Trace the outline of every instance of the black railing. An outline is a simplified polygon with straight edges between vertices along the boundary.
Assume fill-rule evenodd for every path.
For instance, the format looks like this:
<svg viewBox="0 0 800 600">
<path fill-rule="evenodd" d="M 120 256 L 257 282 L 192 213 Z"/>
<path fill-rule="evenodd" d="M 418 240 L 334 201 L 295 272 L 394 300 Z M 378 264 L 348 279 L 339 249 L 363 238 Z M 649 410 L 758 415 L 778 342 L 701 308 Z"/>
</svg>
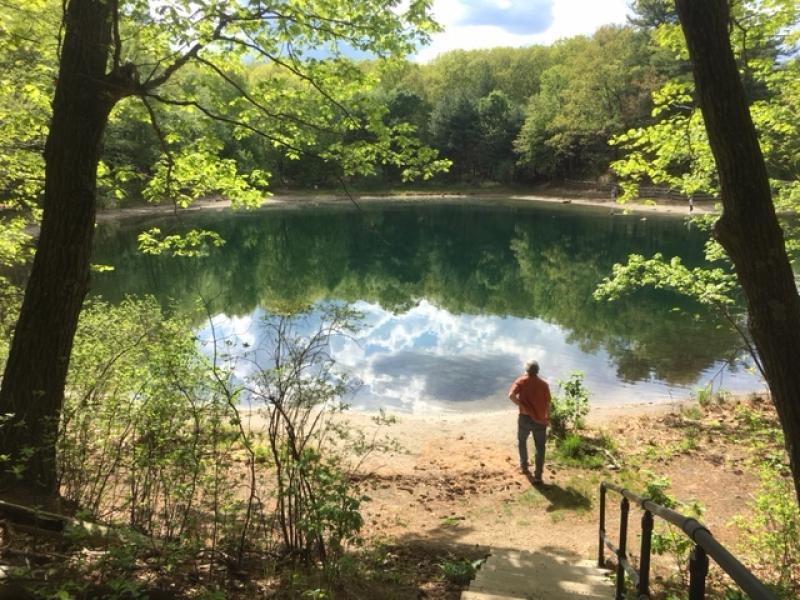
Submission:
<svg viewBox="0 0 800 600">
<path fill-rule="evenodd" d="M 689 556 L 689 600 L 701 600 L 705 598 L 706 577 L 708 572 L 709 557 L 713 559 L 750 598 L 756 600 L 776 600 L 774 595 L 743 565 L 714 538 L 709 530 L 694 518 L 687 517 L 613 484 L 603 482 L 600 486 L 598 567 L 605 567 L 604 550 L 606 546 L 617 556 L 615 600 L 625 600 L 626 573 L 636 589 L 636 597 L 640 600 L 650 600 L 649 574 L 650 570 L 651 541 L 653 529 L 654 515 L 681 529 L 695 544 Z M 628 559 L 627 543 L 628 518 L 631 502 L 643 509 L 639 570 L 637 571 Z M 606 495 L 607 489 L 621 494 L 619 540 L 618 545 L 614 545 L 606 534 Z"/>
</svg>

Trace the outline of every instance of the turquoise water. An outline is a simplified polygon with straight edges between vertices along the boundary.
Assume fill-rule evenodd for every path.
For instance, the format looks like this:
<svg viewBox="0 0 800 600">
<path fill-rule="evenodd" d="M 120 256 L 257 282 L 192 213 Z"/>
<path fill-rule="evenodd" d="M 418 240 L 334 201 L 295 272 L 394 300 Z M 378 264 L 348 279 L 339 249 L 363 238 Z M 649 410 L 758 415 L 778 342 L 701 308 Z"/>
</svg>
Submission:
<svg viewBox="0 0 800 600">
<path fill-rule="evenodd" d="M 646 290 L 612 304 L 591 299 L 597 283 L 630 253 L 677 255 L 690 265 L 701 264 L 704 236 L 676 217 L 612 215 L 608 210 L 563 205 L 501 204 L 495 205 L 396 205 L 259 211 L 254 213 L 205 213 L 187 217 L 105 223 L 98 226 L 95 262 L 115 266 L 114 272 L 96 274 L 92 292 L 116 303 L 126 294 L 154 294 L 165 306 L 192 314 L 200 339 L 209 337 L 208 317 L 196 307 L 199 294 L 210 302 L 216 334 L 265 353 L 262 321 L 272 314 L 331 301 L 351 304 L 365 316 L 358 335 L 333 339 L 330 353 L 360 386 L 349 400 L 356 408 L 418 411 L 443 410 L 491 410 L 507 407 L 506 389 L 528 358 L 539 359 L 543 376 L 553 384 L 576 369 L 584 372 L 593 403 L 617 404 L 681 399 L 710 380 L 736 393 L 762 388 L 757 378 L 745 369 L 731 370 L 726 363 L 739 354 L 739 341 L 712 312 L 671 293 Z M 218 231 L 227 243 L 203 259 L 144 256 L 136 250 L 136 233 L 155 225 L 168 232 L 203 226 Z"/>
</svg>

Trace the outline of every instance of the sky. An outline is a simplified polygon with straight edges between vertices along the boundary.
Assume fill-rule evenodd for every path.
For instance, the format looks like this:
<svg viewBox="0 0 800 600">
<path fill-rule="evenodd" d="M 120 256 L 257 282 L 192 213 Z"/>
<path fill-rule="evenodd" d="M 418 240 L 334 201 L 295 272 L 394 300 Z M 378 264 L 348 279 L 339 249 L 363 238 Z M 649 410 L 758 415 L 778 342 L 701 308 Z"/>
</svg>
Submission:
<svg viewBox="0 0 800 600">
<path fill-rule="evenodd" d="M 599 26 L 610 23 L 624 23 L 628 10 L 628 0 L 434 0 L 433 11 L 436 20 L 445 28 L 444 32 L 435 35 L 431 44 L 421 50 L 415 58 L 418 62 L 427 62 L 441 53 L 456 49 L 472 49 L 502 46 L 522 46 L 534 44 L 550 44 L 559 39 L 581 34 L 592 34 Z"/>
</svg>

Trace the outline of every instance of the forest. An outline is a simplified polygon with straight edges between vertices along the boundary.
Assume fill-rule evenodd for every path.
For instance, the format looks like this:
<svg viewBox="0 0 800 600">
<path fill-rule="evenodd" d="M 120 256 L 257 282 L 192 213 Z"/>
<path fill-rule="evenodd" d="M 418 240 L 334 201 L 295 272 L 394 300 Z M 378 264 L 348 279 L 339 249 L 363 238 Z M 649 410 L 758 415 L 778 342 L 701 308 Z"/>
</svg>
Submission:
<svg viewBox="0 0 800 600">
<path fill-rule="evenodd" d="M 358 70 L 363 92 L 370 97 L 361 117 L 379 118 L 387 128 L 396 127 L 396 152 L 413 137 L 439 155 L 424 174 L 394 163 L 387 157 L 355 171 L 337 158 L 335 147 L 365 135 L 325 117 L 327 98 L 302 96 L 301 79 L 252 50 L 238 63 L 186 65 L 170 83 L 170 95 L 146 104 L 125 102 L 112 111 L 105 136 L 99 172 L 100 200 L 104 207 L 175 199 L 163 182 L 167 170 L 181 202 L 216 194 L 248 201 L 248 190 L 340 190 L 345 183 L 359 189 L 389 189 L 405 187 L 526 185 L 584 180 L 654 183 L 685 194 L 717 194 L 700 117 L 691 100 L 691 68 L 677 28 L 675 13 L 659 2 L 639 1 L 628 25 L 602 27 L 592 35 L 563 39 L 553 45 L 448 52 L 425 64 L 403 60 L 361 60 L 347 67 Z M 767 157 L 770 173 L 785 198 L 796 196 L 797 132 L 791 115 L 796 113 L 798 60 L 783 32 L 795 17 L 787 4 L 769 16 L 745 14 L 731 35 Z M 56 63 L 51 21 L 55 5 L 39 0 L 4 15 L 4 26 L 14 43 L 6 47 L 3 107 L 5 162 L 3 190 L 19 193 L 21 169 L 33 169 L 43 143 Z M 268 90 L 269 110 L 244 100 L 243 89 Z M 257 117 L 269 131 L 268 137 L 246 128 Z M 18 109 L 26 106 L 22 120 Z"/>
<path fill-rule="evenodd" d="M 696 475 L 711 467 L 731 487 L 745 474 L 747 495 L 725 509 L 724 535 L 748 542 L 746 562 L 779 598 L 800 593 L 800 385 L 795 358 L 800 350 L 800 306 L 795 273 L 800 192 L 800 9 L 792 0 L 634 0 L 627 22 L 547 45 L 449 51 L 422 65 L 412 57 L 439 30 L 428 1 L 263 0 L 0 0 L 0 421 L 0 594 L 12 598 L 458 598 L 485 559 L 471 536 L 476 530 L 498 544 L 532 524 L 508 515 L 536 508 L 533 528 L 566 536 L 584 532 L 598 482 L 609 478 L 698 519 L 703 503 L 682 500 L 686 460 Z M 770 392 L 739 400 L 706 387 L 696 392 L 697 405 L 656 419 L 630 417 L 633 426 L 593 429 L 585 423 L 590 397 L 578 373 L 553 384 L 552 485 L 524 491 L 509 477 L 505 445 L 467 433 L 449 440 L 409 470 L 380 474 L 375 455 L 401 464 L 407 453 L 389 433 L 397 419 L 382 412 L 350 425 L 345 398 L 358 384 L 338 370 L 330 350 L 332 339 L 357 335 L 360 315 L 347 303 L 366 300 L 398 314 L 424 299 L 450 312 L 541 320 L 589 352 L 603 348 L 610 368 L 625 384 L 656 377 L 687 386 L 724 354 L 732 364 L 745 355 Z M 599 235 L 594 214 L 558 232 L 546 221 L 517 216 L 517 227 L 489 212 L 407 211 L 385 219 L 358 208 L 358 193 L 499 191 L 563 188 L 577 181 L 619 191 L 620 204 L 650 203 L 653 187 L 683 199 L 712 198 L 718 210 L 681 227 L 703 236 L 676 238 L 646 220 L 611 222 Z M 186 217 L 181 212 L 199 200 L 224 199 L 246 214 L 279 193 L 298 197 L 334 192 L 353 200 L 355 215 L 331 214 Z M 661 598 L 684 597 L 691 544 L 665 526 L 654 537 Z M 171 206 L 175 218 L 118 243 L 115 226 L 98 228 L 98 212 L 150 205 Z M 270 311 L 261 324 L 272 353 L 265 358 L 243 343 L 240 356 L 218 328 L 221 309 L 238 318 L 258 306 Z M 738 598 L 729 580 L 717 572 L 708 585 L 717 598 Z M 465 439 L 488 450 L 485 459 L 456 446 Z M 209 329 L 211 350 L 201 347 L 200 323 Z M 431 423 L 410 421 L 410 440 Z M 125 290 L 106 272 L 124 271 Z M 439 244 L 448 227 L 461 235 Z M 170 301 L 153 296 L 156 281 Z"/>
</svg>

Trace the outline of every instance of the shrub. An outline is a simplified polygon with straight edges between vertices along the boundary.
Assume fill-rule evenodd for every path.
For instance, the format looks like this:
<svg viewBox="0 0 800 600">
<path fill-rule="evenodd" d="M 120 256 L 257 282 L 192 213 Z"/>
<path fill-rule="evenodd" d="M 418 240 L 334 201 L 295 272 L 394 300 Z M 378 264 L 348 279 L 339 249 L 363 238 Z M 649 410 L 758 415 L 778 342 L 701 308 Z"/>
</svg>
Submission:
<svg viewBox="0 0 800 600">
<path fill-rule="evenodd" d="M 448 561 L 441 564 L 442 571 L 446 580 L 456 585 L 463 586 L 467 585 L 475 576 L 478 568 L 483 560 L 470 561 L 466 560 L 459 560 L 457 561 Z"/>
<path fill-rule="evenodd" d="M 699 405 L 704 408 L 710 405 L 713 396 L 713 392 L 710 383 L 704 387 L 697 389 L 695 393 L 696 398 Z"/>
<path fill-rule="evenodd" d="M 82 314 L 72 358 L 57 448 L 61 493 L 79 511 L 81 518 L 108 523 L 126 542 L 110 552 L 80 555 L 44 575 L 39 569 L 25 580 L 102 587 L 129 598 L 135 590 L 124 582 L 138 580 L 140 571 L 175 573 L 185 564 L 202 565 L 209 588 L 225 582 L 225 567 L 236 568 L 257 558 L 268 561 L 281 552 L 323 567 L 327 576 L 338 576 L 346 547 L 360 541 L 362 496 L 354 489 L 352 474 L 370 452 L 396 447 L 373 432 L 352 431 L 331 417 L 347 407 L 340 401 L 348 381 L 336 368 L 328 350 L 332 336 L 351 329 L 358 315 L 343 307 L 324 308 L 320 319 L 306 315 L 266 317 L 262 328 L 272 342 L 260 367 L 253 349 L 215 337 L 213 321 L 209 321 L 215 352 L 202 354 L 189 321 L 165 315 L 154 298 L 130 299 L 116 306 L 92 300 Z M 69 540 L 76 549 L 84 545 L 79 531 Z M 384 414 L 374 419 L 377 428 L 392 422 Z M 246 360 L 247 373 L 236 366 Z M 248 403 L 257 410 L 244 411 Z"/>
<path fill-rule="evenodd" d="M 779 596 L 787 599 L 800 597 L 800 511 L 798 511 L 791 479 L 783 468 L 766 462 L 760 469 L 761 486 L 753 501 L 749 505 L 753 512 L 749 515 L 736 517 L 735 522 L 744 535 L 744 542 L 742 551 L 750 555 L 754 566 L 770 580 Z"/>
<path fill-rule="evenodd" d="M 550 409 L 550 425 L 553 435 L 560 439 L 565 437 L 568 433 L 578 431 L 584 427 L 584 420 L 589 411 L 589 394 L 584 385 L 584 373 L 575 371 L 567 379 L 558 381 L 560 393 L 552 398 Z"/>
<path fill-rule="evenodd" d="M 688 584 L 688 560 L 693 544 L 692 540 L 681 531 L 666 523 L 659 521 L 655 525 L 652 537 L 652 550 L 654 554 L 668 556 L 672 558 L 679 575 L 678 585 L 683 589 Z M 704 507 L 698 503 L 681 503 L 667 492 L 671 481 L 666 477 L 653 477 L 647 482 L 645 496 L 654 502 L 667 508 L 674 509 L 688 516 L 698 519 L 703 515 Z"/>
</svg>

